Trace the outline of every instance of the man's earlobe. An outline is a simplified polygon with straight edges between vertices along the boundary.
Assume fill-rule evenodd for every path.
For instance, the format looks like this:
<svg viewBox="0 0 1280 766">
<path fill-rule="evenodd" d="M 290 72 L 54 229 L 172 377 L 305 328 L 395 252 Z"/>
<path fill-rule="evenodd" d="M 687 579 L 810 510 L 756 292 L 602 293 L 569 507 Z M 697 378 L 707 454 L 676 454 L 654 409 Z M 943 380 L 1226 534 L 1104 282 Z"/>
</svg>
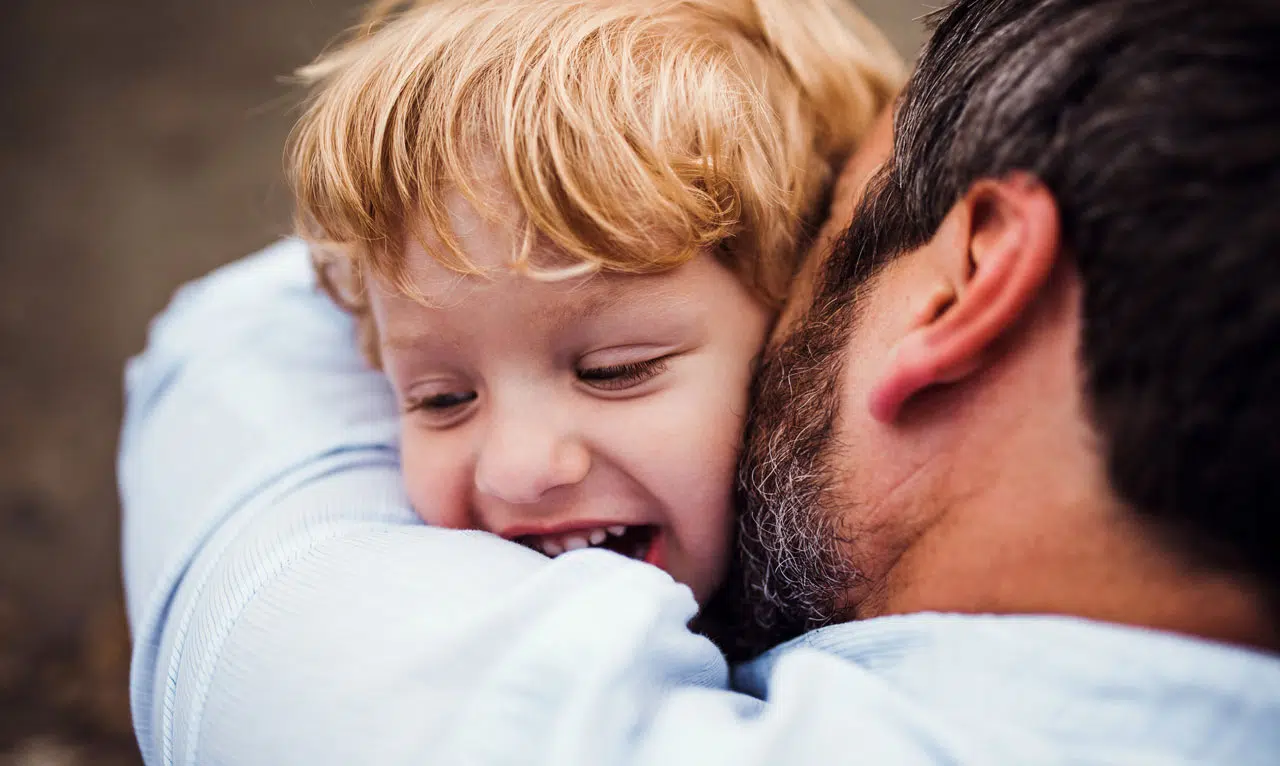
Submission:
<svg viewBox="0 0 1280 766">
<path fill-rule="evenodd" d="M 873 417 L 884 423 L 893 422 L 909 399 L 930 387 L 960 382 L 983 368 L 996 341 L 1012 327 L 1035 300 L 1049 278 L 1060 251 L 1060 225 L 1057 205 L 1051 193 L 1039 180 L 1023 172 L 1004 179 L 978 181 L 949 212 L 933 241 L 924 246 L 926 257 L 938 259 L 938 273 L 947 275 L 923 304 L 913 328 L 896 343 L 885 370 L 870 392 L 868 406 Z"/>
</svg>

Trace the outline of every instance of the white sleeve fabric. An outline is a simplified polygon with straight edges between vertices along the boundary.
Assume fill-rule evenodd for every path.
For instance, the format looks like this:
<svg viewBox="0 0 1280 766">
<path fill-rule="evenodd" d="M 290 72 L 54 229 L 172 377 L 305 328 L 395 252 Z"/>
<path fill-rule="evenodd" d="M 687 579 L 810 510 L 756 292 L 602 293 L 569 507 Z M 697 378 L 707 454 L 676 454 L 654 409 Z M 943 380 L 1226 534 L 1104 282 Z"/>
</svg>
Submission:
<svg viewBox="0 0 1280 766">
<path fill-rule="evenodd" d="M 148 349 L 129 365 L 119 471 L 124 510 L 124 562 L 135 648 L 131 686 L 137 734 L 148 764 L 527 762 L 536 751 L 556 762 L 597 762 L 601 752 L 623 747 L 666 688 L 674 684 L 723 688 L 727 669 L 715 649 L 683 627 L 695 607 L 688 591 L 654 569 L 605 553 L 584 552 L 555 561 L 487 535 L 429 529 L 417 522 L 400 490 L 394 401 L 381 375 L 366 369 L 354 350 L 352 326 L 315 288 L 301 244 L 289 241 L 224 269 L 182 290 L 152 328 Z M 597 721 L 588 732 L 574 730 L 575 720 Z"/>
<path fill-rule="evenodd" d="M 941 752 L 964 753 L 964 745 L 936 728 L 922 709 L 856 665 L 807 649 L 781 656 L 766 682 L 769 703 L 728 690 L 728 668 L 714 645 L 685 627 L 695 608 L 691 593 L 655 568 L 604 551 L 582 550 L 552 560 L 487 534 L 430 529 L 415 519 L 402 492 L 396 450 L 397 412 L 385 380 L 359 360 L 351 323 L 316 290 L 302 244 L 288 241 L 185 287 L 153 325 L 147 350 L 129 365 L 119 471 L 124 511 L 124 568 L 134 642 L 131 694 L 138 741 L 149 766 L 400 764 L 761 764 L 817 762 L 934 763 Z"/>
</svg>

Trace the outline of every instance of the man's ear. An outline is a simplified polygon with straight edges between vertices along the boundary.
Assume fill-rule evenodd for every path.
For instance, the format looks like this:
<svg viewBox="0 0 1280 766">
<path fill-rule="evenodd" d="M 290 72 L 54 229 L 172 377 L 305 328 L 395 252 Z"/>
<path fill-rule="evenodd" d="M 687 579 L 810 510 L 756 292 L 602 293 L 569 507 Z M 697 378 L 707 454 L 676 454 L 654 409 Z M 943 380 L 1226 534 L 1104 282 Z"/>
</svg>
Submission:
<svg viewBox="0 0 1280 766">
<path fill-rule="evenodd" d="M 1060 224 L 1057 206 L 1051 192 L 1037 179 L 1021 172 L 1000 180 L 986 180 L 976 183 L 950 211 L 933 240 L 924 246 L 925 257 L 935 260 L 939 277 L 932 292 L 924 298 L 910 330 L 894 345 L 889 362 L 870 392 L 868 406 L 873 417 L 886 424 L 895 420 L 906 401 L 931 386 L 958 382 L 983 368 L 993 345 L 1025 312 L 1045 286 L 1060 251 Z"/>
</svg>

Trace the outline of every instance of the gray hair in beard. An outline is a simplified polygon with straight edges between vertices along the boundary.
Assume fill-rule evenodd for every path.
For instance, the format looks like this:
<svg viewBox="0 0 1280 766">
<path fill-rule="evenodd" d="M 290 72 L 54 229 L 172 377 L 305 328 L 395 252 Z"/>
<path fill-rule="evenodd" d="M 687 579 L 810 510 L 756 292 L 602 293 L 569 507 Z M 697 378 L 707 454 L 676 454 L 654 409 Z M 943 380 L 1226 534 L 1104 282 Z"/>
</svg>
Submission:
<svg viewBox="0 0 1280 766">
<path fill-rule="evenodd" d="M 841 532 L 841 512 L 832 506 L 831 486 L 834 473 L 831 459 L 845 344 L 855 319 L 852 300 L 828 299 L 810 312 L 783 345 L 764 360 L 753 385 L 753 404 L 738 479 L 740 516 L 734 569 L 721 602 L 730 616 L 722 647 L 733 659 L 744 659 L 837 618 L 837 602 L 859 575 L 851 563 Z"/>
<path fill-rule="evenodd" d="M 765 358 L 752 385 L 752 407 L 746 425 L 746 439 L 738 471 L 738 538 L 729 579 L 709 606 L 708 633 L 733 661 L 747 659 L 779 643 L 842 618 L 842 600 L 862 576 L 853 563 L 847 519 L 849 509 L 833 486 L 836 476 L 847 478 L 854 467 L 835 464 L 840 451 L 834 432 L 840 405 L 840 382 L 845 367 L 847 342 L 862 317 L 865 297 L 886 265 L 904 250 L 889 236 L 897 232 L 901 209 L 889 183 L 892 160 L 871 178 L 851 225 L 832 248 L 831 256 L 815 282 L 815 301 L 785 341 Z"/>
</svg>

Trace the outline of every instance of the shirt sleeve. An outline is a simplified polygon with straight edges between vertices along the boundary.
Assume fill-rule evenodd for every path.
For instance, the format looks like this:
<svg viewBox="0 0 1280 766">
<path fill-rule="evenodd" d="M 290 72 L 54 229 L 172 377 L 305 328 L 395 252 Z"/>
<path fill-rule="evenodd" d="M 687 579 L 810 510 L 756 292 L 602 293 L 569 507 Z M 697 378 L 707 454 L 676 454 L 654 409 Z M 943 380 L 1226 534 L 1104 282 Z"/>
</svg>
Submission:
<svg viewBox="0 0 1280 766">
<path fill-rule="evenodd" d="M 124 515 L 124 567 L 134 645 L 130 696 L 139 744 L 148 765 L 353 764 L 685 764 L 795 762 L 848 736 L 847 711 L 819 694 L 847 671 L 796 662 L 774 705 L 728 691 L 726 663 L 714 646 L 685 627 L 696 606 L 688 590 L 659 570 L 607 552 L 581 551 L 552 560 L 487 534 L 430 529 L 417 521 L 402 493 L 398 471 L 395 404 L 385 381 L 357 357 L 351 323 L 316 290 L 301 244 L 288 241 L 185 287 L 152 326 L 148 348 L 127 368 L 127 407 L 118 460 Z"/>
</svg>

